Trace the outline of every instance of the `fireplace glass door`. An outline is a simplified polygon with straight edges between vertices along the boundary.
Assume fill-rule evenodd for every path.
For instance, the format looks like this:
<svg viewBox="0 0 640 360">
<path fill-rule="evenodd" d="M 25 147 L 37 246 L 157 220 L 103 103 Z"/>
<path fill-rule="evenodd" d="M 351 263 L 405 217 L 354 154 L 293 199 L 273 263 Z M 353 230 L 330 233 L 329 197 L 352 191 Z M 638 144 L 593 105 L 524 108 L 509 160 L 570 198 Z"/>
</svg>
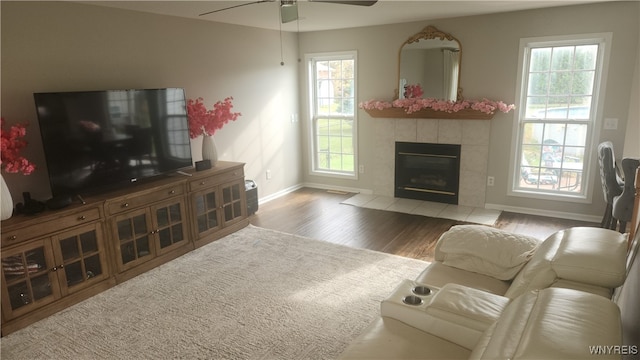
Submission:
<svg viewBox="0 0 640 360">
<path fill-rule="evenodd" d="M 454 204 L 458 204 L 460 152 L 460 145 L 396 142 L 396 157 L 395 196 L 398 197 L 432 201 Z"/>
</svg>

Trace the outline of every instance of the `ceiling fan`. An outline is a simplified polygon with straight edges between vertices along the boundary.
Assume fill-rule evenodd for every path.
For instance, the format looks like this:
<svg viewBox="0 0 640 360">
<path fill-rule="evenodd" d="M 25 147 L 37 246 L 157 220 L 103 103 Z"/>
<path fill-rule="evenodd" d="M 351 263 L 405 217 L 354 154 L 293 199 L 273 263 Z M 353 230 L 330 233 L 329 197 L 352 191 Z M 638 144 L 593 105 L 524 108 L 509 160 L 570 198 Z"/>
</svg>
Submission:
<svg viewBox="0 0 640 360">
<path fill-rule="evenodd" d="M 286 23 L 294 21 L 298 19 L 297 0 L 280 0 L 280 14 L 282 23 Z M 307 0 L 311 2 L 318 2 L 350 5 L 371 6 L 375 4 L 378 0 Z M 236 5 L 199 14 L 201 16 L 245 6 L 263 3 L 274 2 L 278 0 L 259 0 Z"/>
</svg>

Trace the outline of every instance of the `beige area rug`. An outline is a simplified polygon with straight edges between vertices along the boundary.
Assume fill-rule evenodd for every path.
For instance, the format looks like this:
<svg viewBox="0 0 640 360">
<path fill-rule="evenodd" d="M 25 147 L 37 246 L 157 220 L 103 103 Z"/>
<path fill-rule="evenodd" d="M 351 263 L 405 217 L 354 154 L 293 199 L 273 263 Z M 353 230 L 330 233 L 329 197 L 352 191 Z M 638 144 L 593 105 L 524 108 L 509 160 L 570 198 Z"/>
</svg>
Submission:
<svg viewBox="0 0 640 360">
<path fill-rule="evenodd" d="M 335 359 L 346 347 L 379 313 L 379 305 L 403 279 L 413 279 L 427 266 L 426 262 L 377 252 L 346 247 L 251 226 L 185 255 L 1 339 L 1 359 Z"/>
<path fill-rule="evenodd" d="M 418 215 L 436 218 L 440 218 L 474 223 L 488 225 L 494 225 L 501 214 L 501 210 L 494 210 L 477 207 L 447 204 L 443 203 L 401 198 L 370 194 L 357 194 L 341 203 L 359 207 Z"/>
</svg>

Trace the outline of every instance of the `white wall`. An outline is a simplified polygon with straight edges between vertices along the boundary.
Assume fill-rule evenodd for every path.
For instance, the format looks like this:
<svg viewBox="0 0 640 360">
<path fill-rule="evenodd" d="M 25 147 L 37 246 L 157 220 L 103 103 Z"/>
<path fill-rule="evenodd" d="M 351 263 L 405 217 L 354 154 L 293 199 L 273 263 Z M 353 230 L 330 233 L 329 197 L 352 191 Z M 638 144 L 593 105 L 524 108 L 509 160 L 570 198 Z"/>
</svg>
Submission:
<svg viewBox="0 0 640 360">
<path fill-rule="evenodd" d="M 618 130 L 601 130 L 598 141 L 612 140 L 618 156 L 622 155 L 628 121 L 639 122 L 638 117 L 629 116 L 630 104 L 638 104 L 637 90 L 632 97 L 632 84 L 639 81 L 637 71 L 633 77 L 638 52 L 639 32 L 638 23 L 640 3 L 623 1 L 486 15 L 371 27 L 347 30 L 304 33 L 300 36 L 300 52 L 305 53 L 357 50 L 359 63 L 358 101 L 373 99 L 392 99 L 396 85 L 399 47 L 408 38 L 428 25 L 432 25 L 458 38 L 462 44 L 461 83 L 466 98 L 486 98 L 515 103 L 518 50 L 520 38 L 587 33 L 613 32 L 613 40 L 603 113 L 603 117 L 620 119 Z M 571 203 L 537 200 L 507 196 L 510 152 L 514 119 L 513 112 L 508 114 L 497 114 L 491 122 L 488 175 L 495 177 L 495 186 L 486 188 L 486 203 L 501 208 L 527 212 L 594 220 L 602 215 L 605 206 L 597 170 L 591 180 L 592 201 L 588 203 Z M 337 187 L 369 190 L 376 189 L 376 174 L 385 174 L 394 170 L 381 167 L 381 163 L 375 155 L 378 119 L 369 117 L 364 111 L 359 111 L 359 148 L 360 164 L 365 166 L 365 172 L 355 181 L 324 178 L 305 173 L 305 182 L 322 183 Z M 304 156 L 306 170 L 308 166 L 308 153 Z M 309 110 L 303 102 L 303 115 Z M 627 141 L 638 141 L 637 135 Z M 303 137 L 305 150 L 309 145 Z M 595 156 L 591 166 L 596 166 Z"/>
<path fill-rule="evenodd" d="M 13 2 L 1 1 L 2 69 L 1 95 L 2 115 L 8 123 L 29 122 L 27 137 L 29 144 L 23 154 L 39 168 L 30 176 L 3 173 L 15 202 L 22 201 L 22 191 L 31 191 L 33 199 L 46 200 L 51 196 L 32 92 L 172 87 L 184 87 L 188 98 L 203 97 L 208 106 L 228 96 L 234 96 L 234 110 L 243 113 L 239 119 L 226 125 L 215 134 L 220 160 L 245 162 L 246 177 L 258 181 L 260 197 L 266 196 L 300 183 L 301 169 L 299 123 L 291 123 L 291 114 L 298 113 L 297 35 L 289 33 L 284 34 L 284 66 L 280 65 L 280 35 L 275 31 L 134 12 L 83 4 L 56 2 Z M 193 160 L 201 160 L 201 142 L 200 138 L 192 140 Z M 274 177 L 268 182 L 265 178 L 265 171 L 270 169 Z"/>
<path fill-rule="evenodd" d="M 635 80 L 632 85 L 632 88 L 630 92 L 630 96 L 631 100 L 629 106 L 628 118 L 623 153 L 623 157 L 640 158 L 640 81 Z M 640 79 L 640 46 L 638 46 L 636 58 L 636 61 L 633 79 Z"/>
<path fill-rule="evenodd" d="M 627 129 L 638 129 L 638 88 L 631 85 L 639 82 L 637 67 L 639 2 L 615 2 L 380 26 L 346 30 L 302 33 L 298 44 L 296 34 L 284 33 L 285 66 L 280 66 L 280 46 L 278 32 L 245 27 L 120 10 L 75 3 L 47 2 L 13 2 L 1 1 L 2 60 L 1 107 L 8 124 L 29 121 L 27 139 L 30 143 L 24 154 L 40 168 L 30 176 L 3 174 L 17 203 L 23 191 L 30 191 L 35 199 L 44 200 L 50 196 L 45 164 L 32 96 L 32 92 L 179 86 L 185 88 L 189 98 L 202 97 L 210 104 L 229 95 L 234 96 L 235 109 L 244 115 L 217 133 L 216 138 L 221 159 L 246 162 L 247 177 L 258 181 L 260 197 L 265 197 L 302 183 L 366 190 L 376 188 L 376 174 L 388 172 L 376 157 L 376 120 L 359 110 L 359 141 L 360 163 L 366 168 L 357 181 L 311 176 L 308 172 L 308 111 L 306 99 L 305 65 L 296 61 L 307 53 L 357 50 L 359 62 L 358 100 L 391 99 L 396 88 L 399 46 L 410 36 L 431 24 L 456 36 L 462 43 L 461 85 L 467 98 L 485 97 L 514 102 L 519 38 L 580 33 L 610 32 L 614 34 L 603 117 L 614 117 L 620 119 L 618 131 L 601 131 L 600 140 L 613 140 L 618 157 L 637 146 L 637 136 L 625 135 Z M 535 201 L 507 196 L 508 154 L 514 122 L 512 114 L 497 114 L 491 122 L 488 174 L 496 177 L 496 186 L 486 189 L 486 203 L 511 208 L 599 217 L 604 208 L 599 179 L 593 179 L 593 202 L 586 204 Z M 195 160 L 199 160 L 200 140 L 195 138 L 192 145 Z M 300 113 L 300 123 L 291 123 L 291 114 Z M 273 179 L 265 180 L 265 170 L 271 170 Z"/>
</svg>

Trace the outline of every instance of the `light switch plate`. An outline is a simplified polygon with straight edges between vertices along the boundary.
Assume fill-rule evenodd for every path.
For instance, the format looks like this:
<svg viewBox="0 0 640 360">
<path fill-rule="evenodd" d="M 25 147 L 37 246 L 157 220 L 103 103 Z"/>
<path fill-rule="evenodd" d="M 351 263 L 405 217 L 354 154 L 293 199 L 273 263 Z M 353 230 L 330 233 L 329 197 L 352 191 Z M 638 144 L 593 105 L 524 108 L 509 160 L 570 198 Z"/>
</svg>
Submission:
<svg viewBox="0 0 640 360">
<path fill-rule="evenodd" d="M 604 121 L 603 128 L 607 130 L 616 130 L 618 127 L 618 119 L 616 118 L 605 118 Z"/>
</svg>

